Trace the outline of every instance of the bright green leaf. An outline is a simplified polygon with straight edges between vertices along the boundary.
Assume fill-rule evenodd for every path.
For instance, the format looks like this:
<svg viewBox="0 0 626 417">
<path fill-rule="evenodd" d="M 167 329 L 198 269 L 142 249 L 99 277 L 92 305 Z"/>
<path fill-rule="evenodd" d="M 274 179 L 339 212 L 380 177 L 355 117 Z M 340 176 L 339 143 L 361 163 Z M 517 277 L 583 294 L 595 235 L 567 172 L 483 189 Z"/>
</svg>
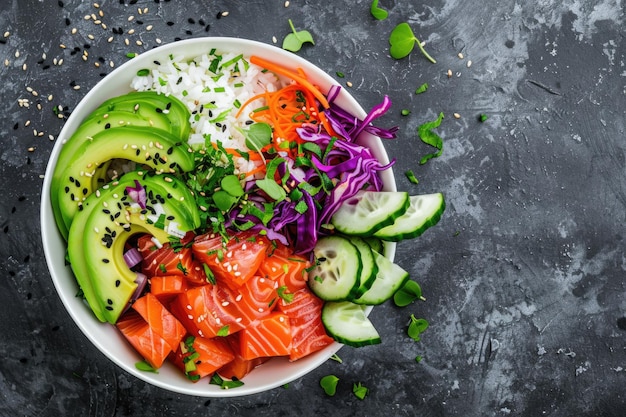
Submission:
<svg viewBox="0 0 626 417">
<path fill-rule="evenodd" d="M 230 194 L 224 190 L 219 190 L 212 194 L 213 200 L 215 204 L 218 209 L 224 212 L 228 211 L 237 201 L 238 199 Z"/>
<path fill-rule="evenodd" d="M 353 386 L 353 393 L 358 399 L 363 400 L 367 394 L 368 392 L 368 388 L 364 386 L 359 382 L 360 383 L 354 383 Z"/>
<path fill-rule="evenodd" d="M 268 178 L 263 179 L 256 180 L 256 185 L 268 195 L 269 197 L 278 202 L 284 200 L 286 196 L 286 190 L 278 184 L 272 179 Z"/>
<path fill-rule="evenodd" d="M 301 49 L 303 44 L 308 42 L 314 45 L 315 44 L 311 33 L 305 30 L 297 31 L 294 26 L 290 18 L 288 21 L 291 28 L 292 32 L 285 37 L 283 41 L 282 48 L 289 51 L 293 52 L 297 52 Z"/>
<path fill-rule="evenodd" d="M 410 182 L 414 184 L 418 184 L 419 182 L 419 181 L 412 170 L 411 171 L 410 169 L 405 172 L 405 175 Z"/>
<path fill-rule="evenodd" d="M 320 385 L 328 396 L 334 396 L 336 392 L 336 389 L 338 384 L 339 378 L 334 375 L 328 375 L 323 377 L 322 377 L 320 381 Z"/>
<path fill-rule="evenodd" d="M 150 365 L 147 361 L 143 360 L 145 361 L 136 362 L 135 365 L 136 369 L 140 370 L 141 371 L 156 373 L 158 374 L 158 370 Z"/>
<path fill-rule="evenodd" d="M 412 313 L 411 317 L 411 321 L 408 327 L 407 332 L 408 336 L 412 338 L 412 339 L 416 341 L 420 341 L 420 336 L 429 326 L 428 320 L 422 319 L 417 319 Z"/>
<path fill-rule="evenodd" d="M 375 19 L 379 20 L 383 20 L 387 18 L 388 16 L 388 12 L 382 8 L 378 7 L 378 0 L 373 0 L 371 4 L 370 9 L 371 14 Z"/>
<path fill-rule="evenodd" d="M 402 59 L 410 54 L 416 44 L 424 56 L 432 63 L 436 63 L 436 61 L 426 52 L 418 38 L 414 34 L 408 23 L 403 22 L 397 25 L 392 31 L 389 38 L 390 50 L 390 55 L 396 59 Z"/>
<path fill-rule="evenodd" d="M 415 94 L 421 94 L 427 91 L 428 87 L 429 87 L 428 83 L 424 83 L 418 87 L 415 92 Z"/>
<path fill-rule="evenodd" d="M 241 184 L 237 175 L 231 174 L 223 177 L 220 183 L 222 189 L 232 196 L 235 197 L 239 197 L 243 196 L 244 192 L 243 188 Z"/>
<path fill-rule="evenodd" d="M 239 129 L 240 131 L 245 137 L 245 143 L 248 149 L 252 150 L 259 151 L 264 147 L 270 143 L 272 138 L 272 129 L 270 125 L 266 123 L 259 122 L 252 124 L 248 130 Z"/>
<path fill-rule="evenodd" d="M 403 287 L 396 292 L 393 297 L 394 303 L 399 307 L 404 307 L 410 304 L 414 301 L 419 299 L 423 299 L 422 294 L 421 288 L 418 283 L 412 280 L 408 280 Z"/>
</svg>

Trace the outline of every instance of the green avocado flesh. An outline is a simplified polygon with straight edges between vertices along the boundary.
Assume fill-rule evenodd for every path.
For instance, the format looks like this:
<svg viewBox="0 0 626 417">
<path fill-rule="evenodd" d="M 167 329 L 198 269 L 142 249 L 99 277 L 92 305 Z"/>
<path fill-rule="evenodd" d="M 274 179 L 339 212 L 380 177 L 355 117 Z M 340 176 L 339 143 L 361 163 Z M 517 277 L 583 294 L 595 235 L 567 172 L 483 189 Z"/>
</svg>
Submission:
<svg viewBox="0 0 626 417">
<path fill-rule="evenodd" d="M 125 242 L 132 236 L 138 233 L 148 233 L 164 244 L 171 235 L 179 237 L 186 232 L 196 229 L 200 224 L 198 210 L 191 194 L 181 181 L 169 175 L 158 175 L 148 171 L 134 171 L 123 175 L 119 180 L 106 185 L 85 199 L 82 205 L 83 209 L 77 212 L 70 226 L 68 238 L 68 254 L 73 272 L 88 304 L 98 319 L 103 322 L 115 323 L 125 309 L 137 287 L 135 282 L 136 274 L 127 265 L 123 257 Z M 136 188 L 137 184 L 143 187 L 147 196 L 144 209 L 128 195 L 127 187 Z"/>
<path fill-rule="evenodd" d="M 85 142 L 76 152 L 72 161 L 66 168 L 60 179 L 61 187 L 56 196 L 60 213 L 67 229 L 68 229 L 76 212 L 80 210 L 85 198 L 93 192 L 92 179 L 98 166 L 113 159 L 122 159 L 132 161 L 149 167 L 158 173 L 185 172 L 194 169 L 194 156 L 187 144 L 165 131 L 131 126 L 121 128 L 105 130 L 93 136 L 93 140 Z"/>
<path fill-rule="evenodd" d="M 68 227 L 72 217 L 73 207 L 69 210 L 61 210 L 64 190 L 78 191 L 74 196 L 76 204 L 86 197 L 84 187 L 89 193 L 108 182 L 107 170 L 112 159 L 125 157 L 109 153 L 121 142 L 139 148 L 143 146 L 150 147 L 150 142 L 135 140 L 147 131 L 165 132 L 160 136 L 167 135 L 169 142 L 186 144 L 190 132 L 189 111 L 178 99 L 153 92 L 132 92 L 106 101 L 90 114 L 75 132 L 63 145 L 56 164 L 51 183 L 51 201 L 57 225 L 63 237 L 67 239 Z M 71 190 L 76 186 L 68 174 L 68 166 L 75 166 L 76 159 L 88 157 L 85 155 L 92 155 L 88 164 L 93 164 L 96 159 L 99 165 L 82 168 L 80 172 L 91 178 L 78 179 L 80 190 Z M 88 145 L 103 137 L 109 141 L 114 136 L 120 136 L 120 141 L 111 144 L 111 148 L 108 153 L 103 151 L 101 147 Z M 178 164 L 180 168 L 188 164 L 188 157 L 178 161 L 178 155 L 169 155 L 167 159 Z M 155 133 L 146 133 L 154 136 Z M 78 178 L 72 175 L 73 180 Z"/>
</svg>

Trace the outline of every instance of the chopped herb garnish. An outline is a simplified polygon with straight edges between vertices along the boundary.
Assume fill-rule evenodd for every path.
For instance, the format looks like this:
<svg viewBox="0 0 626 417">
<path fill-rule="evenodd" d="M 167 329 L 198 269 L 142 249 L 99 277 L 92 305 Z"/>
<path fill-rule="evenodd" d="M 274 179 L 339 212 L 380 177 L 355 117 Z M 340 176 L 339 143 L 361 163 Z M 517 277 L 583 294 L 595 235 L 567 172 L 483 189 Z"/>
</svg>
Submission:
<svg viewBox="0 0 626 417">
<path fill-rule="evenodd" d="M 421 42 L 414 34 L 409 24 L 404 22 L 397 25 L 392 31 L 389 38 L 390 50 L 390 55 L 396 59 L 402 59 L 410 54 L 416 44 L 422 53 L 431 63 L 437 63 L 425 50 Z"/>
<path fill-rule="evenodd" d="M 388 14 L 387 10 L 378 7 L 378 0 L 373 0 L 370 7 L 370 12 L 373 17 L 378 20 L 383 20 L 387 18 Z"/>
<path fill-rule="evenodd" d="M 293 301 L 294 295 L 293 293 L 286 293 L 287 289 L 288 289 L 287 286 L 283 285 L 277 289 L 277 293 L 279 297 L 287 303 L 289 303 Z"/>
<path fill-rule="evenodd" d="M 137 56 L 137 54 L 133 52 L 130 52 L 126 54 L 126 57 L 130 59 L 131 59 Z"/>
<path fill-rule="evenodd" d="M 203 263 L 203 269 L 205 273 L 207 281 L 208 282 L 211 284 L 215 285 L 216 284 L 216 280 L 215 276 L 213 272 L 206 263 Z"/>
<path fill-rule="evenodd" d="M 334 396 L 336 393 L 336 389 L 338 384 L 339 378 L 334 375 L 327 375 L 323 377 L 322 377 L 320 381 L 320 385 L 326 394 L 326 395 L 330 396 Z"/>
<path fill-rule="evenodd" d="M 344 78 L 345 76 L 346 75 L 342 72 L 337 71 L 336 74 L 337 77 L 340 78 Z"/>
<path fill-rule="evenodd" d="M 360 382 L 353 384 L 353 393 L 358 399 L 363 400 L 369 391 L 367 387 L 363 386 Z"/>
<path fill-rule="evenodd" d="M 335 361 L 339 363 L 343 363 L 342 359 L 335 353 L 336 354 L 333 354 L 330 358 L 330 359 Z"/>
<path fill-rule="evenodd" d="M 136 75 L 139 76 L 146 76 L 150 74 L 150 70 L 145 68 L 137 71 Z"/>
<path fill-rule="evenodd" d="M 415 92 L 415 94 L 421 94 L 427 91 L 429 87 L 428 83 L 424 83 L 418 87 Z"/>
<path fill-rule="evenodd" d="M 182 263 L 183 262 L 178 262 L 176 266 L 177 269 L 179 270 L 186 276 L 188 272 L 187 270 Z"/>
<path fill-rule="evenodd" d="M 301 49 L 303 44 L 308 42 L 314 45 L 315 43 L 311 34 L 311 33 L 306 30 L 297 31 L 294 26 L 290 18 L 288 22 L 292 32 L 285 37 L 283 41 L 282 48 L 289 51 L 293 52 L 297 52 Z"/>
<path fill-rule="evenodd" d="M 412 170 L 411 171 L 410 169 L 405 172 L 405 175 L 410 182 L 414 184 L 418 184 L 419 182 L 419 181 Z"/>
<path fill-rule="evenodd" d="M 443 111 L 442 113 L 441 111 L 437 119 L 433 121 L 424 123 L 418 127 L 418 134 L 420 138 L 423 142 L 436 148 L 439 152 L 431 153 L 426 155 L 420 160 L 419 164 L 425 164 L 429 159 L 440 156 L 442 153 L 443 141 L 441 137 L 431 130 L 439 127 L 444 117 Z"/>
<path fill-rule="evenodd" d="M 244 383 L 235 378 L 231 380 L 226 380 L 224 379 L 216 373 L 211 377 L 209 384 L 210 383 L 211 384 L 220 386 L 223 389 L 227 389 L 236 388 L 244 385 Z"/>
<path fill-rule="evenodd" d="M 401 111 L 401 115 L 404 116 L 406 116 L 410 114 L 412 112 L 408 109 L 402 109 Z"/>
<path fill-rule="evenodd" d="M 147 361 L 143 360 L 144 361 L 136 362 L 135 364 L 135 368 L 141 371 L 156 373 L 158 374 L 158 370 L 148 363 Z"/>
<path fill-rule="evenodd" d="M 224 325 L 224 326 L 220 328 L 216 334 L 218 336 L 225 337 L 229 335 L 229 325 Z"/>
<path fill-rule="evenodd" d="M 485 114 L 480 114 L 479 119 L 480 122 L 486 122 L 484 121 L 488 120 L 488 116 Z"/>
</svg>

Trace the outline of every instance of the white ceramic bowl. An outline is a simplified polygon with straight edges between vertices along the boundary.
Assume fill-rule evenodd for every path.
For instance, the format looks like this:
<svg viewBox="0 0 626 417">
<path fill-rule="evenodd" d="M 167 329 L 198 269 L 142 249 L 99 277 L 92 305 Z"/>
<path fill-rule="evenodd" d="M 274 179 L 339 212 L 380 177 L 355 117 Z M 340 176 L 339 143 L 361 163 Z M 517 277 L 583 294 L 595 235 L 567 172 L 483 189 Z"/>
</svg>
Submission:
<svg viewBox="0 0 626 417">
<path fill-rule="evenodd" d="M 210 385 L 206 379 L 196 383 L 191 382 L 177 369 L 169 363 L 164 364 L 158 374 L 140 371 L 135 368 L 135 363 L 142 360 L 114 326 L 99 322 L 81 299 L 76 296 L 78 287 L 71 270 L 65 263 L 65 243 L 55 224 L 49 194 L 52 174 L 64 140 L 70 137 L 85 117 L 106 99 L 129 92 L 131 80 L 139 69 L 153 67 L 155 59 L 165 61 L 170 53 L 182 54 L 188 59 L 208 52 L 212 49 L 242 53 L 248 56 L 254 54 L 292 68 L 303 68 L 309 78 L 325 92 L 336 82 L 322 70 L 294 54 L 270 45 L 244 39 L 215 37 L 194 39 L 176 42 L 150 50 L 120 66 L 96 85 L 84 98 L 74 110 L 62 129 L 50 158 L 43 185 L 41 205 L 41 225 L 43 244 L 46 259 L 54 285 L 65 307 L 76 324 L 90 341 L 107 357 L 127 372 L 148 383 L 181 394 L 209 397 L 234 397 L 262 392 L 285 384 L 303 376 L 323 363 L 343 345 L 335 343 L 309 356 L 295 362 L 280 358 L 273 359 L 254 370 L 243 379 L 245 385 L 235 389 L 225 390 L 215 385 Z M 359 139 L 361 143 L 367 145 L 381 162 L 388 163 L 388 158 L 380 139 L 364 133 Z M 365 110 L 343 89 L 336 102 L 360 118 L 366 115 Z M 389 169 L 381 174 L 386 190 L 396 190 L 393 172 Z M 386 256 L 393 258 L 395 245 L 387 245 Z"/>
</svg>

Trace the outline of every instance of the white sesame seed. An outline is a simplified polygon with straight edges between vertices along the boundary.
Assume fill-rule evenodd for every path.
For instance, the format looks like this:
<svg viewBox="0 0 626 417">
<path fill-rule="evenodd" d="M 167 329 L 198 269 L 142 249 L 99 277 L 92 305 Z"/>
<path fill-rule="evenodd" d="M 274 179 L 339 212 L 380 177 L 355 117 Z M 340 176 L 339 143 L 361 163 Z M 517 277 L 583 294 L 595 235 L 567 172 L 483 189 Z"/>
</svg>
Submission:
<svg viewBox="0 0 626 417">
<path fill-rule="evenodd" d="M 347 83 L 346 81 L 346 86 L 348 87 L 352 87 L 353 85 L 353 83 L 349 81 Z"/>
<path fill-rule="evenodd" d="M 222 17 L 225 17 L 229 15 L 229 12 L 227 11 L 223 11 L 221 14 Z"/>
<path fill-rule="evenodd" d="M 286 2 L 285 0 L 284 7 L 289 7 L 290 3 L 288 0 Z"/>
<path fill-rule="evenodd" d="M 71 34 L 76 34 L 77 32 L 77 28 L 72 28 L 71 30 Z"/>
<path fill-rule="evenodd" d="M 472 63 L 471 59 L 470 61 L 469 59 L 466 66 L 467 66 L 467 68 L 471 67 Z"/>
<path fill-rule="evenodd" d="M 25 127 L 28 127 L 30 125 L 31 121 L 29 120 L 27 120 L 24 124 Z"/>
<path fill-rule="evenodd" d="M 129 16 L 127 20 L 130 22 L 130 21 L 134 20 L 134 16 L 132 15 L 130 16 Z"/>
<path fill-rule="evenodd" d="M 153 29 L 153 25 L 149 25 L 146 27 L 146 31 L 151 31 Z"/>
<path fill-rule="evenodd" d="M 275 45 L 277 43 L 277 39 L 276 36 L 274 36 L 272 37 L 272 41 Z"/>
<path fill-rule="evenodd" d="M 87 34 L 89 35 L 87 36 L 90 40 L 94 40 L 95 38 L 95 36 L 91 34 Z"/>
<path fill-rule="evenodd" d="M 27 65 L 25 62 L 22 66 L 22 70 L 26 71 L 27 69 Z"/>
<path fill-rule="evenodd" d="M 5 31 L 3 36 L 5 37 L 3 38 L 8 38 L 10 36 L 10 32 L 9 31 Z"/>
<path fill-rule="evenodd" d="M 135 29 L 131 29 L 126 32 L 130 35 L 131 35 L 135 33 Z"/>
<path fill-rule="evenodd" d="M 136 43 L 137 46 L 142 46 L 143 44 L 144 43 L 140 40 L 137 40 Z"/>
<path fill-rule="evenodd" d="M 14 54 L 15 58 L 19 58 L 20 54 L 19 50 L 16 50 Z"/>
<path fill-rule="evenodd" d="M 447 73 L 448 78 L 451 78 L 452 76 L 452 70 L 450 69 L 448 69 L 446 75 Z"/>
<path fill-rule="evenodd" d="M 236 302 L 237 300 L 237 302 L 241 300 L 242 299 L 242 295 L 240 294 L 239 293 L 235 299 Z"/>
<path fill-rule="evenodd" d="M 128 46 L 130 43 L 130 42 L 128 38 L 125 38 L 124 40 L 124 44 Z"/>
<path fill-rule="evenodd" d="M 460 59 L 464 59 L 464 57 L 463 53 L 458 53 L 458 58 Z"/>
<path fill-rule="evenodd" d="M 454 118 L 459 119 L 461 118 L 461 115 L 459 113 L 455 113 L 453 114 Z"/>
</svg>

